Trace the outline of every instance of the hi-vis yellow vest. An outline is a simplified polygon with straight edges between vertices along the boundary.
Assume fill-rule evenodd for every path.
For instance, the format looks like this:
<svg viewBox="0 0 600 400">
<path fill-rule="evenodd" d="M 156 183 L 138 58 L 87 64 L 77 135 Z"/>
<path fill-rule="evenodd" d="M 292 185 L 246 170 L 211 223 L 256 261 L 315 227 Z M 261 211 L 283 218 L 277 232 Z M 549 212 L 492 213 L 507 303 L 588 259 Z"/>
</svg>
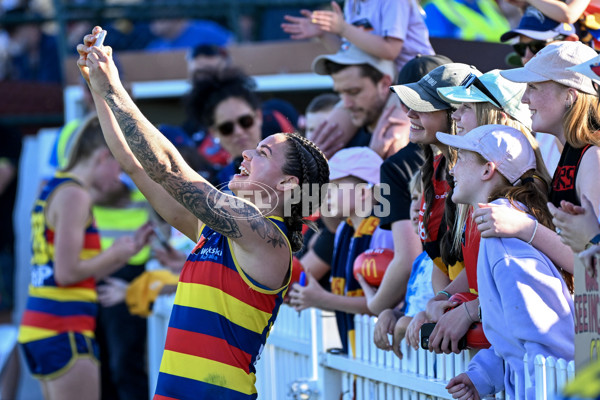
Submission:
<svg viewBox="0 0 600 400">
<path fill-rule="evenodd" d="M 134 235 L 137 229 L 149 220 L 149 206 L 146 199 L 140 191 L 136 189 L 132 189 L 130 194 L 131 200 L 128 206 L 120 208 L 93 206 L 93 214 L 100 234 L 102 251 L 111 246 L 115 239 L 120 237 Z M 128 263 L 134 265 L 140 265 L 146 263 L 150 257 L 150 247 L 146 246 L 130 259 Z"/>
<path fill-rule="evenodd" d="M 499 42 L 502 34 L 510 30 L 510 25 L 494 1 L 490 0 L 476 0 L 476 3 L 482 14 L 479 13 L 467 6 L 452 0 L 431 0 L 424 4 L 434 4 L 438 9 L 449 21 L 460 29 L 460 38 L 464 40 L 479 40 L 491 42 Z"/>
</svg>

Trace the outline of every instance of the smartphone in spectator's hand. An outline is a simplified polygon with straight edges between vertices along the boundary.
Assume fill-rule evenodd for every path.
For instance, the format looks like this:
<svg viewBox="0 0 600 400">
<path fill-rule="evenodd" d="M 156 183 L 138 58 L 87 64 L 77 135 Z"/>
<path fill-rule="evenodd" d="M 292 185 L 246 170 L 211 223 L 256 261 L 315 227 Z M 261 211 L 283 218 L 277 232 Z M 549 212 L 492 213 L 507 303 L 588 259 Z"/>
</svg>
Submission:
<svg viewBox="0 0 600 400">
<path fill-rule="evenodd" d="M 434 323 L 424 323 L 421 327 L 420 331 L 421 343 L 421 348 L 425 350 L 429 350 L 429 338 L 436 324 Z"/>
</svg>

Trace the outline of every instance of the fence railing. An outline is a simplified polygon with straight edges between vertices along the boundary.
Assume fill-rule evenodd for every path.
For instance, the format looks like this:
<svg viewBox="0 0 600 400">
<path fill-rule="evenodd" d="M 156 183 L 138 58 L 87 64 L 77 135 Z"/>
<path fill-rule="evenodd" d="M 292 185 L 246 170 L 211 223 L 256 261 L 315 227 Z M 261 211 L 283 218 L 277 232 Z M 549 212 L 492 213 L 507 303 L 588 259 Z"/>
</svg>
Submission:
<svg viewBox="0 0 600 400">
<path fill-rule="evenodd" d="M 403 340 L 401 349 L 404 356 L 401 361 L 393 353 L 380 350 L 373 344 L 372 335 L 376 318 L 358 314 L 355 318 L 356 352 L 355 357 L 328 352 L 325 344 L 331 335 L 337 335 L 337 331 L 324 327 L 323 313 L 313 309 L 304 311 L 299 315 L 290 307 L 282 307 L 262 356 L 257 365 L 257 387 L 260 400 L 290 399 L 353 400 L 365 400 L 452 399 L 445 388 L 450 379 L 466 370 L 472 355 L 468 350 L 459 354 L 437 355 L 421 349 L 417 350 L 407 347 Z M 551 399 L 574 375 L 574 363 L 538 355 L 533 361 L 535 365 L 535 382 L 523 382 L 527 386 L 536 384 L 536 400 Z M 505 394 L 499 393 L 494 398 L 503 399 Z M 530 362 L 525 358 L 524 363 Z"/>
</svg>

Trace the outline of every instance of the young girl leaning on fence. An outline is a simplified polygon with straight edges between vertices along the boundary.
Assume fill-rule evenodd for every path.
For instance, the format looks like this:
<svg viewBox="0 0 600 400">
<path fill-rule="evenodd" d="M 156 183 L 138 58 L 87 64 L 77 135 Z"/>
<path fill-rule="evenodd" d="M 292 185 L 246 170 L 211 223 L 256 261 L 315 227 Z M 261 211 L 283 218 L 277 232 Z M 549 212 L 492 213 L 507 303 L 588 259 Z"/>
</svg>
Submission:
<svg viewBox="0 0 600 400">
<path fill-rule="evenodd" d="M 456 398 L 478 398 L 504 390 L 507 398 L 535 399 L 535 387 L 527 387 L 526 382 L 535 382 L 533 359 L 539 354 L 569 360 L 574 358 L 574 311 L 571 295 L 559 271 L 548 257 L 528 243 L 516 238 L 482 238 L 479 250 L 477 273 L 483 328 L 492 348 L 480 350 L 470 363 L 466 372 L 452 379 L 446 389 Z M 441 142 L 458 150 L 457 162 L 450 171 L 455 183 L 452 199 L 455 203 L 470 205 L 477 209 L 478 204 L 490 202 L 496 206 L 510 208 L 533 220 L 535 224 L 552 228 L 552 217 L 546 207 L 547 195 L 535 182 L 536 156 L 528 140 L 519 130 L 503 125 L 485 125 L 474 129 L 463 136 L 450 135 L 440 132 L 436 135 Z M 526 354 L 530 360 L 526 369 L 523 360 Z"/>
</svg>

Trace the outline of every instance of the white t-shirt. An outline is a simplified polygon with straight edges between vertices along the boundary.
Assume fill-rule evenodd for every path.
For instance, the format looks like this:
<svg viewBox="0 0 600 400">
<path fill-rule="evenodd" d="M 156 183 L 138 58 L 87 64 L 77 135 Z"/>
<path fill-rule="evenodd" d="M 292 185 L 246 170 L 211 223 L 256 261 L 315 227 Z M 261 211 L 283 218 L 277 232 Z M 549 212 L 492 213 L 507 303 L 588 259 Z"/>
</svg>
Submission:
<svg viewBox="0 0 600 400">
<path fill-rule="evenodd" d="M 374 34 L 384 37 L 393 37 L 404 41 L 402 49 L 395 61 L 398 72 L 405 63 L 413 58 L 418 54 L 431 55 L 435 53 L 429 41 L 429 33 L 419 6 L 416 0 L 346 0 L 344 7 L 345 20 L 350 23 Z"/>
</svg>

